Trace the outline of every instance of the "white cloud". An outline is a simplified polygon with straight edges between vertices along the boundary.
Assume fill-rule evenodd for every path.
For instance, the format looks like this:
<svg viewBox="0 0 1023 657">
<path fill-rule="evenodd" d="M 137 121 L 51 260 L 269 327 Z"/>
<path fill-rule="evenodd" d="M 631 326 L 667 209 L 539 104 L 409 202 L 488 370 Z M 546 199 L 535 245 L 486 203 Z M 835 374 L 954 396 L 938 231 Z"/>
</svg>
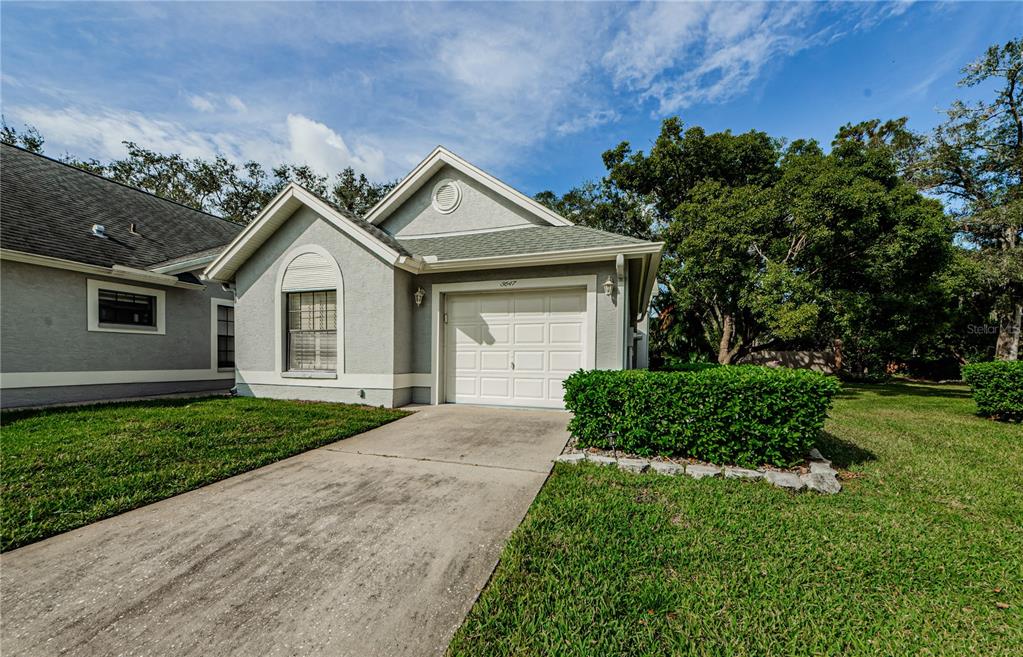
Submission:
<svg viewBox="0 0 1023 657">
<path fill-rule="evenodd" d="M 595 110 L 595 109 L 585 114 L 574 117 L 559 124 L 554 131 L 558 134 L 562 136 L 574 134 L 619 121 L 621 117 L 619 113 L 612 109 Z"/>
<path fill-rule="evenodd" d="M 299 114 L 288 115 L 281 123 L 265 131 L 249 126 L 237 126 L 232 130 L 194 130 L 179 122 L 150 118 L 139 113 L 104 109 L 88 111 L 69 107 L 55 110 L 37 107 L 12 108 L 12 115 L 19 121 L 34 125 L 42 132 L 50 143 L 79 155 L 108 159 L 123 157 L 126 151 L 121 141 L 133 141 L 146 148 L 167 153 L 179 153 L 185 157 L 211 158 L 221 154 L 238 161 L 256 160 L 269 167 L 283 162 L 308 164 L 321 173 L 330 175 L 349 165 L 375 179 L 396 175 L 381 150 L 361 143 L 350 149 L 343 137 L 326 125 Z"/>
<path fill-rule="evenodd" d="M 188 99 L 189 104 L 198 111 L 203 112 L 212 112 L 216 109 L 214 103 L 209 98 L 192 94 Z"/>
<path fill-rule="evenodd" d="M 617 87 L 639 92 L 641 97 L 655 100 L 658 115 L 667 115 L 698 103 L 723 102 L 744 94 L 772 60 L 793 54 L 816 43 L 820 36 L 806 28 L 806 23 L 815 8 L 809 4 L 673 4 L 665 3 L 638 6 L 631 14 L 602 60 Z"/>
<path fill-rule="evenodd" d="M 238 112 L 246 112 L 248 109 L 245 103 L 241 99 L 234 95 L 229 95 L 225 97 L 225 101 L 228 106 Z"/>
<path fill-rule="evenodd" d="M 324 124 L 297 114 L 291 114 L 286 120 L 289 148 L 289 162 L 307 164 L 320 173 L 332 174 L 346 167 L 350 166 L 374 179 L 384 177 L 385 159 L 383 153 L 376 149 L 364 146 L 358 147 L 353 151 L 339 134 Z"/>
</svg>

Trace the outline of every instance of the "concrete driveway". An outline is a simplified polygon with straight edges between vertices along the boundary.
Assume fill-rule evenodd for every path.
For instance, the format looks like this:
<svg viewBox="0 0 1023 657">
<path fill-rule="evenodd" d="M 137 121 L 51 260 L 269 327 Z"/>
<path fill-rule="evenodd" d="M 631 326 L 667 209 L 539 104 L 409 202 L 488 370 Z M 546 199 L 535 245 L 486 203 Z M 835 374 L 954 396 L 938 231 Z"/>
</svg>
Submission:
<svg viewBox="0 0 1023 657">
<path fill-rule="evenodd" d="M 518 525 L 566 441 L 567 413 L 454 406 L 426 407 L 411 416 L 369 432 L 11 552 L 0 557 L 3 657 L 19 655 L 440 655 L 487 580 L 511 531 Z"/>
</svg>

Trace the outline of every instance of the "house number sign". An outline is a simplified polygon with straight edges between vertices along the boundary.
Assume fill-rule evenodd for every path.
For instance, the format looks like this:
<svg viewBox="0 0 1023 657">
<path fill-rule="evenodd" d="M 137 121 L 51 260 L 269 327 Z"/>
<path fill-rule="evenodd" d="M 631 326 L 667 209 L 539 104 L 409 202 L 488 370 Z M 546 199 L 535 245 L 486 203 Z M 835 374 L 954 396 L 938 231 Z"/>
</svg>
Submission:
<svg viewBox="0 0 1023 657">
<path fill-rule="evenodd" d="M 517 280 L 506 280 L 500 282 L 500 286 L 503 287 L 511 287 L 516 285 L 517 284 Z"/>
</svg>

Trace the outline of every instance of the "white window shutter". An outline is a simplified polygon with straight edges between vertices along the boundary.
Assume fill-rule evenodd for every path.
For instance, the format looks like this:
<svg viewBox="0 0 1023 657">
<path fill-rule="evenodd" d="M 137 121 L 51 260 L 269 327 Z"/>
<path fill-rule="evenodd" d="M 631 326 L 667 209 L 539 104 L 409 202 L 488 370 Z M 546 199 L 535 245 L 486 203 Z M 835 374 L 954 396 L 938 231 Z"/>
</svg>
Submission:
<svg viewBox="0 0 1023 657">
<path fill-rule="evenodd" d="M 283 279 L 282 291 L 314 290 L 333 289 L 337 287 L 337 273 L 336 266 L 325 257 L 317 253 L 304 253 L 295 258 L 288 266 Z"/>
</svg>

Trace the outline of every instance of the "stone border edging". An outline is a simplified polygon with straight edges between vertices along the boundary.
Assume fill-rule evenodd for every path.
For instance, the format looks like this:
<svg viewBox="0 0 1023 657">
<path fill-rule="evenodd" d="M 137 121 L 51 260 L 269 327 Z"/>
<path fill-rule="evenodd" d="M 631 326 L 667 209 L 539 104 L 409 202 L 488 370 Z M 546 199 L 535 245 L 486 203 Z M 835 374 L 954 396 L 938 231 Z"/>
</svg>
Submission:
<svg viewBox="0 0 1023 657">
<path fill-rule="evenodd" d="M 588 462 L 605 466 L 615 466 L 622 470 L 638 473 L 650 471 L 669 476 L 685 475 L 698 479 L 721 476 L 728 478 L 755 480 L 764 480 L 775 486 L 798 492 L 805 489 L 825 494 L 835 494 L 841 490 L 838 474 L 831 466 L 831 462 L 823 457 L 816 448 L 811 450 L 808 459 L 810 472 L 802 474 L 786 471 L 756 470 L 730 466 L 722 466 L 694 463 L 681 463 L 633 458 L 614 458 L 602 455 L 579 452 L 563 454 L 556 458 L 556 462 L 569 463 Z"/>
</svg>

